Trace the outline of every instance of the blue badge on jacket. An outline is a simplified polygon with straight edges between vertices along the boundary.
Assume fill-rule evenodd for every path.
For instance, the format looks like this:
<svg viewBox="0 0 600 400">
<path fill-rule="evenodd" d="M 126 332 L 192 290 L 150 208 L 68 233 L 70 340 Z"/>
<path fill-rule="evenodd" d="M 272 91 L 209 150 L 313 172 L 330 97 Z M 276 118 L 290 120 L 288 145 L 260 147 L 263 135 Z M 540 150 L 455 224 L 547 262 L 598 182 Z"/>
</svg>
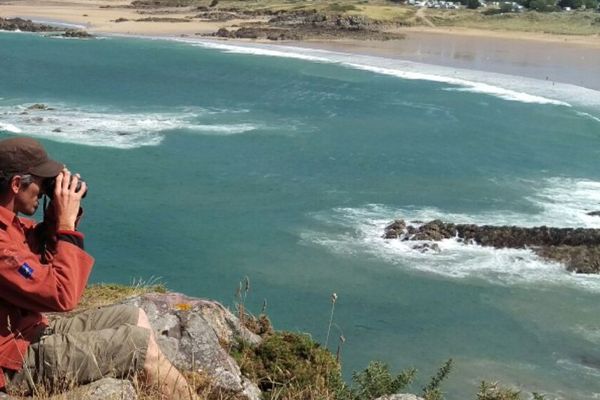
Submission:
<svg viewBox="0 0 600 400">
<path fill-rule="evenodd" d="M 34 272 L 33 268 L 32 268 L 26 263 L 22 263 L 24 264 L 19 267 L 18 271 L 21 275 L 27 279 L 32 279 L 32 276 Z"/>
</svg>

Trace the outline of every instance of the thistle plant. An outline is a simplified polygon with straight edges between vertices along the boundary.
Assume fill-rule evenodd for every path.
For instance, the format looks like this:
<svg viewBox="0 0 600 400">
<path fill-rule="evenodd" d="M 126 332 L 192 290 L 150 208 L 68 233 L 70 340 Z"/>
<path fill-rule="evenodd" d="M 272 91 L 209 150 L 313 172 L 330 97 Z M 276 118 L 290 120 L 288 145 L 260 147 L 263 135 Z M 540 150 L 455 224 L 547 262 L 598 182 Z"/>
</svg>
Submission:
<svg viewBox="0 0 600 400">
<path fill-rule="evenodd" d="M 331 302 L 332 306 L 331 309 L 329 322 L 327 332 L 325 344 L 325 348 L 328 348 L 328 343 L 330 335 L 331 327 L 332 327 L 335 309 L 335 305 L 338 297 L 336 293 L 334 291 L 331 296 Z"/>
</svg>

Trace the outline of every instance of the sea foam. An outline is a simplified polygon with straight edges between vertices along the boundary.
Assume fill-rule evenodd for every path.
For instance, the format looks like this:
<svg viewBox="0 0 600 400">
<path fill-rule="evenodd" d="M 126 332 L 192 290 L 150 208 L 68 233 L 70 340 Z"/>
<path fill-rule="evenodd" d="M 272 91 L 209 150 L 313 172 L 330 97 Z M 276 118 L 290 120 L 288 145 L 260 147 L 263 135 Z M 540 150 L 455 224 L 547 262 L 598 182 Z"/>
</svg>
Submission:
<svg viewBox="0 0 600 400">
<path fill-rule="evenodd" d="M 21 105 L 0 107 L 0 117 L 4 122 L 0 123 L 0 130 L 9 133 L 23 133 L 52 140 L 93 146 L 129 149 L 144 146 L 154 146 L 160 144 L 168 131 L 183 130 L 194 133 L 210 135 L 231 135 L 251 132 L 261 128 L 262 124 L 250 123 L 207 123 L 213 121 L 215 115 L 223 114 L 219 119 L 226 119 L 229 114 L 241 114 L 243 110 L 214 110 L 199 108 L 185 108 L 170 112 L 146 113 L 139 112 L 125 113 L 108 108 L 96 107 L 84 108 L 70 106 L 66 104 L 47 104 L 48 110 L 29 110 L 30 103 Z"/>
<path fill-rule="evenodd" d="M 323 246 L 336 254 L 345 255 L 366 255 L 403 269 L 444 276 L 453 279 L 482 279 L 493 284 L 550 286 L 563 285 L 600 292 L 600 276 L 569 273 L 561 264 L 541 259 L 529 249 L 501 249 L 461 243 L 454 239 L 446 239 L 438 242 L 440 250 L 423 252 L 414 249 L 415 245 L 423 243 L 415 241 L 387 240 L 381 238 L 385 227 L 393 218 L 402 218 L 408 221 L 427 221 L 438 219 L 449 222 L 500 225 L 578 227 L 600 228 L 600 217 L 587 216 L 586 212 L 598 206 L 597 197 L 600 190 L 600 182 L 561 178 L 553 178 L 545 181 L 536 194 L 527 198 L 539 209 L 538 213 L 526 214 L 509 211 L 484 212 L 477 214 L 450 213 L 436 208 L 397 208 L 374 204 L 358 208 L 338 208 L 313 214 L 316 228 L 301 232 L 302 243 Z"/>
</svg>

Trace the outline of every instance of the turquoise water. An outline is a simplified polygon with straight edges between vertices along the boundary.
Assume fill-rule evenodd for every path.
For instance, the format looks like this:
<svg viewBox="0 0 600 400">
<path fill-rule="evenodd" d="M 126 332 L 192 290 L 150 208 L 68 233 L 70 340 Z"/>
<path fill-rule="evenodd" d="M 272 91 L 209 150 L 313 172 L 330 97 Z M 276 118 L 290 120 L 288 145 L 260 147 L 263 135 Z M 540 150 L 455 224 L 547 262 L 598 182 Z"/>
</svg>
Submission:
<svg viewBox="0 0 600 400">
<path fill-rule="evenodd" d="M 129 283 L 158 277 L 172 289 L 233 305 L 236 286 L 246 275 L 252 280 L 247 307 L 258 313 L 265 299 L 276 328 L 310 332 L 317 340 L 325 341 L 332 291 L 339 296 L 330 346 L 334 351 L 341 333 L 347 338 L 341 355 L 346 375 L 378 358 L 397 368 L 413 366 L 420 370 L 415 392 L 451 356 L 457 366 L 444 386 L 449 399 L 473 398 L 480 379 L 499 380 L 528 392 L 541 391 L 559 399 L 594 399 L 600 394 L 600 350 L 599 277 L 570 275 L 560 266 L 544 262 L 526 250 L 494 250 L 444 241 L 440 254 L 421 254 L 398 242 L 386 242 L 380 238 L 385 223 L 397 217 L 500 224 L 600 227 L 600 218 L 586 216 L 587 211 L 600 209 L 600 93 L 576 87 L 466 71 L 461 82 L 436 67 L 325 53 L 270 47 L 241 47 L 138 39 L 60 40 L 25 34 L 1 33 L 0 38 L 0 130 L 3 136 L 20 133 L 41 137 L 51 154 L 82 174 L 90 185 L 84 225 L 88 249 L 97 259 L 92 281 Z M 43 103 L 54 109 L 46 111 L 25 111 L 33 103 Z"/>
</svg>

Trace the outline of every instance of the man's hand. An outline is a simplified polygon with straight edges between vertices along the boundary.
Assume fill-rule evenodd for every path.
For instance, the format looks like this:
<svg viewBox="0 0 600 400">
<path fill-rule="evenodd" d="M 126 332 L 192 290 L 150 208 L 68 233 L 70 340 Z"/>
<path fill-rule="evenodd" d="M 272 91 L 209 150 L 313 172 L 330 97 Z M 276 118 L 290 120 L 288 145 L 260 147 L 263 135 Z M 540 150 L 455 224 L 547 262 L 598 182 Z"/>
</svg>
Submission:
<svg viewBox="0 0 600 400">
<path fill-rule="evenodd" d="M 86 183 L 82 182 L 80 189 L 76 191 L 77 185 L 79 181 L 79 174 L 71 175 L 70 171 L 65 168 L 56 178 L 56 185 L 54 191 L 54 197 L 52 202 L 54 205 L 54 210 L 56 214 L 57 226 L 57 230 L 74 230 L 80 206 L 81 200 L 87 189 Z"/>
</svg>

